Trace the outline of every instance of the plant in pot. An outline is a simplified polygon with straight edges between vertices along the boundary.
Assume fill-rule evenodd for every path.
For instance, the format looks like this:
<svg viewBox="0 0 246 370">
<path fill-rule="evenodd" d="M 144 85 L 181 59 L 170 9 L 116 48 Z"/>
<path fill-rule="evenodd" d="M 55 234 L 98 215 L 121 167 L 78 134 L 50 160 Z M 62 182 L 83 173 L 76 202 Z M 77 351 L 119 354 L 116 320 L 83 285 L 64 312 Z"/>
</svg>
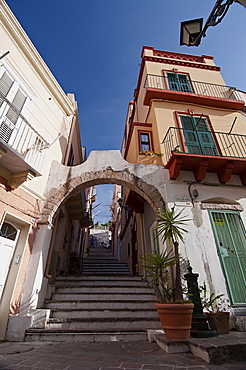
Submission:
<svg viewBox="0 0 246 370">
<path fill-rule="evenodd" d="M 180 260 L 179 251 L 179 240 L 183 241 L 183 233 L 188 231 L 182 227 L 190 220 L 182 215 L 183 210 L 176 212 L 174 208 L 170 209 L 166 208 L 166 213 L 158 212 L 157 225 L 154 227 L 157 232 L 157 236 L 161 236 L 163 242 L 168 241 L 172 243 L 173 251 L 156 252 L 152 254 L 148 254 L 142 258 L 144 263 L 141 267 L 145 269 L 150 280 L 150 284 L 154 287 L 158 301 L 156 307 L 159 314 L 161 323 L 168 341 L 186 341 L 190 339 L 190 334 L 192 315 L 194 305 L 188 301 L 183 300 L 183 292 L 181 282 Z M 176 265 L 175 278 L 171 279 L 169 270 L 171 265 Z"/>
<path fill-rule="evenodd" d="M 228 307 L 229 301 L 223 298 L 224 294 L 220 294 L 216 295 L 213 291 L 208 297 L 207 294 L 207 290 L 205 282 L 200 288 L 200 289 L 203 294 L 202 300 L 203 309 L 208 312 L 204 312 L 205 316 L 206 316 L 211 330 L 216 330 L 220 334 L 229 334 L 229 316 Z"/>
</svg>

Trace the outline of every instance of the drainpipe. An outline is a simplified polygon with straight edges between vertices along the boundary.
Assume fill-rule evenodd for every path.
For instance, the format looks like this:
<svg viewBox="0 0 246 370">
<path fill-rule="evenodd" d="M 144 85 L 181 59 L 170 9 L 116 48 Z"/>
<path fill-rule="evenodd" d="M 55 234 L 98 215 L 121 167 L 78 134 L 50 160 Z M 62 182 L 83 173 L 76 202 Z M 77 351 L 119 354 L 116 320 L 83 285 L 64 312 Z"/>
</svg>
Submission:
<svg viewBox="0 0 246 370">
<path fill-rule="evenodd" d="M 48 255 L 45 269 L 44 276 L 45 278 L 50 279 L 52 278 L 52 275 L 49 274 L 49 270 L 51 262 L 52 254 L 53 250 L 54 242 L 57 226 L 58 221 L 58 217 L 56 217 L 55 223 L 54 223 L 52 235 L 50 243 Z"/>
</svg>

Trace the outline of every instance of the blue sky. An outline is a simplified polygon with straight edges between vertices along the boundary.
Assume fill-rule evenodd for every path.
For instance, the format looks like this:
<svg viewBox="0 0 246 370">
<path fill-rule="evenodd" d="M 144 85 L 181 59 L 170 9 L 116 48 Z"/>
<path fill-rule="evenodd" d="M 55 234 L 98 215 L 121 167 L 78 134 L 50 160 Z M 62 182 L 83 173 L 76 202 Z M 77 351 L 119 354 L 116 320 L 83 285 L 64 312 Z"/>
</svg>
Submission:
<svg viewBox="0 0 246 370">
<path fill-rule="evenodd" d="M 199 55 L 205 54 L 214 56 L 215 63 L 221 67 L 222 74 L 227 84 L 246 91 L 246 8 L 236 3 L 232 5 L 221 24 L 209 28 L 206 36 L 198 48 L 194 47 L 179 46 L 180 21 L 203 17 L 206 20 L 216 0 L 75 0 L 44 0 L 40 1 L 28 0 L 8 0 L 6 1 L 65 92 L 73 92 L 78 102 L 82 142 L 87 149 L 87 156 L 91 150 L 120 149 L 125 122 L 128 101 L 132 99 L 138 76 L 141 51 L 143 45 L 152 46 L 156 49 Z M 99 187 L 97 193 L 103 193 L 97 199 L 97 203 L 109 204 L 110 200 L 103 196 L 108 192 L 105 187 Z M 103 206 L 96 219 L 104 221 L 110 217 Z"/>
</svg>

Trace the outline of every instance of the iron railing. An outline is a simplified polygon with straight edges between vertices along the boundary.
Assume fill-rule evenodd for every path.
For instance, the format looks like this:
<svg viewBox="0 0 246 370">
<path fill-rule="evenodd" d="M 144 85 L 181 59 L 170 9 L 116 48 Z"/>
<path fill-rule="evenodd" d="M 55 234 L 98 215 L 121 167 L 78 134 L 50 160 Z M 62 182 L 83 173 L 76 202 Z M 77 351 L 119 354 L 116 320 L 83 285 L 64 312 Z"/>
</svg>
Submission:
<svg viewBox="0 0 246 370">
<path fill-rule="evenodd" d="M 184 147 L 183 143 L 185 143 L 185 137 L 188 137 L 188 131 L 190 134 L 191 130 L 185 130 L 181 128 L 174 127 L 170 127 L 167 132 L 163 140 L 165 161 L 167 162 L 171 156 L 173 152 L 177 152 L 193 154 L 199 154 L 204 155 L 225 157 L 244 158 L 246 159 L 246 135 L 241 135 L 229 133 L 194 130 L 200 133 L 198 135 L 211 133 L 216 151 L 215 149 L 214 153 L 210 150 L 209 153 L 204 152 L 204 146 L 201 144 L 199 147 L 199 142 L 196 143 L 196 148 L 200 149 L 197 153 L 197 150 L 193 152 Z"/>
<path fill-rule="evenodd" d="M 151 74 L 147 74 L 144 86 L 146 88 L 151 88 L 156 89 L 176 91 L 187 92 L 205 96 L 228 99 L 241 100 L 237 92 L 235 87 L 228 86 L 190 80 L 184 81 L 180 84 L 180 80 L 174 78 L 173 76 L 171 79 L 165 76 L 155 75 Z M 172 88 L 172 84 L 180 86 L 176 88 Z"/>
<path fill-rule="evenodd" d="M 40 171 L 43 163 L 44 157 L 44 149 L 47 149 L 49 146 L 48 142 L 35 130 L 27 120 L 12 104 L 8 102 L 4 99 L 11 108 L 16 111 L 18 117 L 15 122 L 11 120 L 6 116 L 0 117 L 0 142 L 2 142 L 8 146 L 16 152 L 30 165 L 36 169 Z"/>
</svg>

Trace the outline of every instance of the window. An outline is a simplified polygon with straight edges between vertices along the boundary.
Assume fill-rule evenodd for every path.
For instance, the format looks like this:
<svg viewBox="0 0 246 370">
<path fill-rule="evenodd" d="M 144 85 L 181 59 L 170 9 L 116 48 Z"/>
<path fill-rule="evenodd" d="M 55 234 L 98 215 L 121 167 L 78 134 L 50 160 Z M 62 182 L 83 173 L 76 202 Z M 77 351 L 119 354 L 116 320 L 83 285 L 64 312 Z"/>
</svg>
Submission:
<svg viewBox="0 0 246 370">
<path fill-rule="evenodd" d="M 14 241 L 15 240 L 18 233 L 18 231 L 15 227 L 10 224 L 6 222 L 4 222 L 0 230 L 0 237 L 3 237 Z"/>
<path fill-rule="evenodd" d="M 246 291 L 246 287 L 245 283 L 246 279 L 246 231 L 239 213 L 234 211 L 209 210 L 209 214 L 212 225 L 218 252 L 228 287 L 231 299 L 233 304 L 245 304 Z"/>
<path fill-rule="evenodd" d="M 194 154 L 218 155 L 218 153 L 215 145 L 214 140 L 207 121 L 206 117 L 201 117 L 180 115 L 180 120 L 183 128 L 183 132 L 187 149 L 189 153 Z"/>
<path fill-rule="evenodd" d="M 182 74 L 174 73 L 167 72 L 167 77 L 168 83 L 170 90 L 180 91 L 185 92 L 192 92 L 191 86 L 187 75 L 186 74 Z"/>
<path fill-rule="evenodd" d="M 3 97 L 6 97 L 8 94 L 14 82 L 10 76 L 5 72 L 4 73 L 0 79 L 0 107 L 2 106 L 4 99 L 3 101 Z"/>
<path fill-rule="evenodd" d="M 11 136 L 14 137 L 18 130 L 18 120 L 21 114 L 23 108 L 27 99 L 27 95 L 23 91 L 10 75 L 5 71 L 0 78 L 0 118 L 0 137 L 4 142 L 9 143 Z"/>
<path fill-rule="evenodd" d="M 140 135 L 140 151 L 149 151 L 151 150 L 150 141 L 150 137 L 149 133 L 145 133 L 141 132 Z"/>
</svg>

